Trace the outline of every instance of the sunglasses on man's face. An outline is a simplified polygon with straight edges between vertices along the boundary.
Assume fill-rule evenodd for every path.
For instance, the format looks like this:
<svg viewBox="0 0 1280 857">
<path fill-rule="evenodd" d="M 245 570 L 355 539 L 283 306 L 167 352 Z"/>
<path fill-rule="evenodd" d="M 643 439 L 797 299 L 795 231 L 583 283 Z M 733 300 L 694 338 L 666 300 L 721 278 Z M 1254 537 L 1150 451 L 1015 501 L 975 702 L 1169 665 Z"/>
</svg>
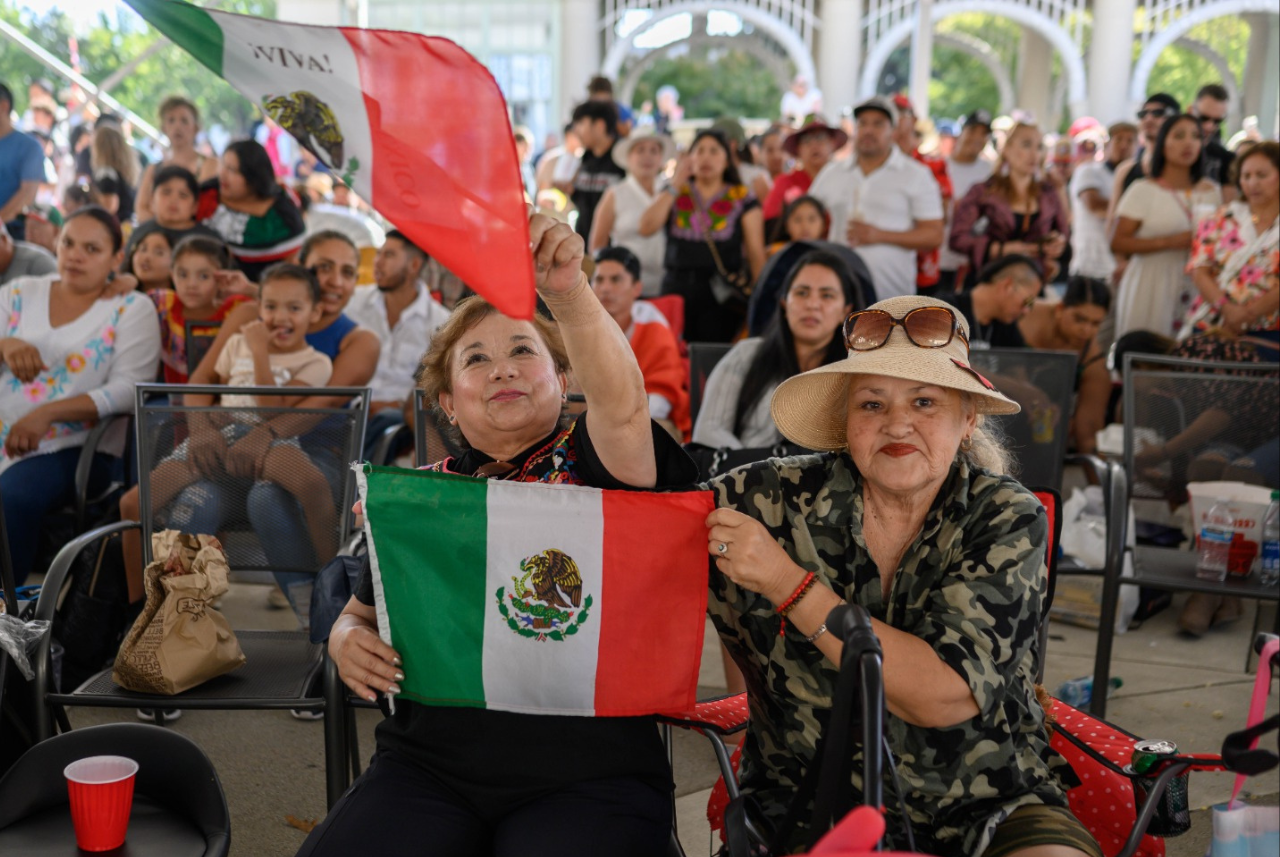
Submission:
<svg viewBox="0 0 1280 857">
<path fill-rule="evenodd" d="M 1221 127 L 1225 121 L 1225 117 L 1220 118 L 1200 116 L 1198 118 L 1201 124 L 1206 124 L 1210 123 L 1215 127 Z"/>
<path fill-rule="evenodd" d="M 1166 117 L 1174 114 L 1171 108 L 1163 107 L 1161 108 L 1146 108 L 1138 111 L 1136 116 L 1140 119 L 1144 119 L 1148 117 Z"/>
<path fill-rule="evenodd" d="M 896 318 L 884 310 L 865 310 L 851 313 L 844 323 L 843 332 L 847 349 L 851 351 L 868 351 L 877 349 L 885 345 L 895 326 L 901 326 L 909 341 L 918 347 L 930 349 L 943 348 L 950 344 L 958 333 L 968 347 L 968 341 L 956 316 L 948 309 L 941 307 L 920 307 L 910 311 L 900 318 Z"/>
</svg>

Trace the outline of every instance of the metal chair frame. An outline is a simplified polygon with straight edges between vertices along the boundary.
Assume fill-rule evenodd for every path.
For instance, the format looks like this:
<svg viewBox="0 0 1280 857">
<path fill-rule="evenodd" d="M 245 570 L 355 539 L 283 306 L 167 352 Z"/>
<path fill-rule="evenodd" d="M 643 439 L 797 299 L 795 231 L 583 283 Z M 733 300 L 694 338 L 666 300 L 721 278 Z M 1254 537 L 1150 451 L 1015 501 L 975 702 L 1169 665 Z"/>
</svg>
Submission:
<svg viewBox="0 0 1280 857">
<path fill-rule="evenodd" d="M 689 387 L 691 420 L 695 423 L 700 409 L 706 382 L 715 366 L 732 348 L 732 344 L 716 343 L 690 342 L 688 346 L 690 381 Z"/>
<path fill-rule="evenodd" d="M 174 696 L 142 694 L 119 689 L 109 681 L 110 669 L 99 673 L 71 692 L 52 692 L 51 685 L 50 634 L 43 639 L 35 657 L 36 717 L 40 740 L 53 736 L 55 713 L 63 706 L 126 707 L 173 707 L 206 710 L 288 709 L 324 711 L 334 692 L 327 684 L 319 696 L 310 692 L 316 681 L 327 682 L 331 673 L 323 667 L 328 658 L 322 646 L 310 643 L 305 632 L 271 632 L 236 629 L 247 663 L 238 671 Z M 78 553 L 100 537 L 136 528 L 142 530 L 144 558 L 150 562 L 150 538 L 153 523 L 148 479 L 139 479 L 142 522 L 122 521 L 85 533 L 63 547 L 49 569 L 36 609 L 36 618 L 54 621 L 57 597 Z M 305 414 L 350 416 L 354 427 L 349 436 L 346 454 L 354 460 L 361 449 L 369 392 L 368 388 L 244 388 L 235 388 L 236 393 L 298 396 L 324 395 L 352 398 L 355 408 L 267 409 L 274 413 L 286 411 Z M 218 412 L 251 410 L 246 408 L 196 407 L 148 404 L 148 397 L 181 393 L 219 396 L 229 390 L 225 386 L 137 385 L 137 429 L 139 450 L 148 450 L 144 414 L 158 412 Z M 326 780 L 330 805 L 341 795 L 340 784 L 347 754 L 342 718 L 328 717 L 325 724 Z M 267 677 L 281 679 L 272 691 L 248 698 L 220 694 L 255 665 L 273 660 L 282 661 Z M 350 499 L 354 490 L 354 478 L 347 474 L 339 521 L 342 534 L 351 531 Z M 141 464 L 150 464 L 143 454 Z"/>
</svg>

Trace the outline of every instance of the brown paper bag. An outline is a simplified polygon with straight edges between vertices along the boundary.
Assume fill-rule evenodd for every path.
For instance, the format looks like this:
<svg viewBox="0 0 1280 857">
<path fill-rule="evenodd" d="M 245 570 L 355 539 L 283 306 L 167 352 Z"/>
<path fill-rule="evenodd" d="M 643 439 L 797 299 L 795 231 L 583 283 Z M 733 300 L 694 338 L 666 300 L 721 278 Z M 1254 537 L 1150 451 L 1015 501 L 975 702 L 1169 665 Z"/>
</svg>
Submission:
<svg viewBox="0 0 1280 857">
<path fill-rule="evenodd" d="M 118 651 L 112 678 L 119 685 L 133 691 L 170 695 L 179 693 L 242 666 L 246 659 L 225 617 L 209 606 L 209 602 L 228 591 L 228 566 L 220 544 L 213 536 L 183 534 L 170 529 L 152 535 L 154 561 L 144 570 L 145 606 Z"/>
</svg>

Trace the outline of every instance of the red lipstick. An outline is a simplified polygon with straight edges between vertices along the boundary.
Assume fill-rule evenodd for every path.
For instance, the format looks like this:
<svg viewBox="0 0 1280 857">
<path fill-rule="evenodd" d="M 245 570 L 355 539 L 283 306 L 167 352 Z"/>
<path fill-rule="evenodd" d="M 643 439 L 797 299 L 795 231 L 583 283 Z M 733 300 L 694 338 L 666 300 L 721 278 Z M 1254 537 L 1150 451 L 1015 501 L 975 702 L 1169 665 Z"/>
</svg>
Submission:
<svg viewBox="0 0 1280 857">
<path fill-rule="evenodd" d="M 902 457 L 919 451 L 916 446 L 908 444 L 895 443 L 889 444 L 881 448 L 879 452 L 895 457 Z"/>
</svg>

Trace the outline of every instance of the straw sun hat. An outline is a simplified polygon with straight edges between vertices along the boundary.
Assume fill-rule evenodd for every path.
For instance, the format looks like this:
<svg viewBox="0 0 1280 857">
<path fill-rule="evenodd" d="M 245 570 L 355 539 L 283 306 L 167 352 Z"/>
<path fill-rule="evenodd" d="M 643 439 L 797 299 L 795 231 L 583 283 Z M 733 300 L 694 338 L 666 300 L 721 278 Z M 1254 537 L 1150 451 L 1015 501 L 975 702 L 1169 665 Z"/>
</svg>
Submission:
<svg viewBox="0 0 1280 857">
<path fill-rule="evenodd" d="M 633 145 L 644 140 L 656 140 L 662 147 L 662 160 L 664 164 L 675 155 L 675 145 L 673 140 L 669 135 L 656 133 L 652 128 L 638 128 L 628 136 L 616 142 L 613 148 L 612 158 L 617 165 L 624 169 L 628 169 L 627 158 Z"/>
<path fill-rule="evenodd" d="M 845 359 L 789 378 L 776 389 L 771 402 L 771 413 L 777 428 L 789 441 L 813 450 L 838 451 L 847 447 L 847 393 L 851 374 L 879 375 L 937 385 L 970 394 L 979 414 L 1016 414 L 1021 406 L 1003 395 L 982 376 L 970 367 L 967 342 L 958 335 L 944 348 L 921 348 L 911 342 L 900 325 L 894 325 L 884 346 L 874 350 L 851 352 Z M 883 310 L 898 320 L 919 307 L 942 307 L 952 312 L 966 338 L 969 334 L 968 325 L 962 314 L 943 301 L 919 296 L 903 296 L 880 301 L 867 309 Z"/>
</svg>

